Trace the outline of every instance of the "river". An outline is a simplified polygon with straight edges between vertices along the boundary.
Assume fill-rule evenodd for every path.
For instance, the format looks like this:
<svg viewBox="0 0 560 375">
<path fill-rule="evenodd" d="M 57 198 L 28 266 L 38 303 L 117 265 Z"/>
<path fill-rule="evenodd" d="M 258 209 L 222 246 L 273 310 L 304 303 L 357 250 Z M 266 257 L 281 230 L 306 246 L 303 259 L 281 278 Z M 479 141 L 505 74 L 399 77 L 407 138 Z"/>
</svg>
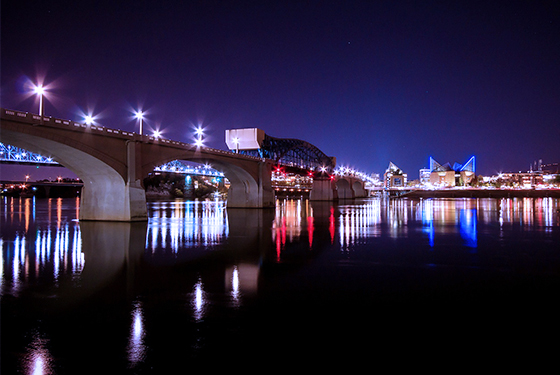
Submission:
<svg viewBox="0 0 560 375">
<path fill-rule="evenodd" d="M 156 200 L 148 202 L 149 221 L 140 223 L 78 222 L 79 198 L 40 199 L 3 197 L 0 203 L 1 245 L 0 278 L 2 317 L 2 373 L 47 374 L 116 373 L 186 373 L 196 369 L 227 368 L 273 370 L 282 365 L 313 368 L 342 364 L 351 374 L 357 364 L 408 360 L 453 354 L 459 359 L 472 361 L 474 352 L 492 356 L 497 347 L 511 350 L 542 345 L 541 334 L 556 336 L 558 330 L 556 301 L 560 284 L 560 200 L 555 198 L 401 199 L 376 198 L 334 203 L 294 199 L 278 200 L 275 209 L 226 209 L 223 201 Z"/>
</svg>

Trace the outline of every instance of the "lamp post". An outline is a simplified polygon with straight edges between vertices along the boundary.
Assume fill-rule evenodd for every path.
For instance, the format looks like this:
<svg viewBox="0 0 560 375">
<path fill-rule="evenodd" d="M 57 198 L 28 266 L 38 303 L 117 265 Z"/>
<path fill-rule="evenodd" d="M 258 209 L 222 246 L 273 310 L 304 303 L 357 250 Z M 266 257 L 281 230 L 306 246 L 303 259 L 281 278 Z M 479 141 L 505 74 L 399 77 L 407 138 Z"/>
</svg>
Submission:
<svg viewBox="0 0 560 375">
<path fill-rule="evenodd" d="M 239 151 L 239 139 L 238 137 L 234 137 L 233 140 L 234 143 L 236 147 L 236 153 L 240 152 Z"/>
<path fill-rule="evenodd" d="M 35 85 L 33 90 L 35 94 L 39 95 L 39 114 L 41 117 L 42 119 L 43 115 L 43 96 L 45 92 L 45 90 L 42 85 L 37 85 L 36 87 Z"/>
<path fill-rule="evenodd" d="M 139 132 L 141 136 L 143 133 L 143 120 L 144 116 L 143 111 L 139 110 L 141 111 L 139 111 L 135 113 L 135 117 L 139 120 Z"/>
</svg>

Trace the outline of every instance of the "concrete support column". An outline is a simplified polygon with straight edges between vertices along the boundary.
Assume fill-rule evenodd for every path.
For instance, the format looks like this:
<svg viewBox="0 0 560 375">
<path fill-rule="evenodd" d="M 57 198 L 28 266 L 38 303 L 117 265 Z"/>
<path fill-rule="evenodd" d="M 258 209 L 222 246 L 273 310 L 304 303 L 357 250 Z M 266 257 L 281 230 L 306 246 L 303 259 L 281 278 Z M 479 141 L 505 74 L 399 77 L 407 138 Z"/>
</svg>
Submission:
<svg viewBox="0 0 560 375">
<path fill-rule="evenodd" d="M 275 206 L 275 196 L 274 191 L 272 187 L 272 167 L 269 163 L 261 162 L 259 165 L 259 197 L 260 207 L 264 208 L 273 207 Z"/>
<path fill-rule="evenodd" d="M 312 189 L 310 193 L 310 200 L 322 201 L 332 201 L 338 199 L 338 196 L 335 183 L 330 177 L 319 177 L 313 179 L 313 185 Z"/>
<path fill-rule="evenodd" d="M 80 220 L 109 221 L 147 221 L 147 215 L 146 196 L 139 177 L 136 173 L 136 164 L 137 146 L 135 142 L 129 142 L 127 145 L 127 161 L 128 181 L 125 182 L 121 176 L 112 168 L 102 168 L 96 173 L 91 172 L 83 177 L 83 181 L 82 198 L 80 206 Z"/>
<path fill-rule="evenodd" d="M 121 177 L 117 175 L 110 178 L 106 175 L 102 175 L 97 178 L 92 178 L 84 179 L 84 186 L 82 190 L 82 195 L 80 207 L 80 220 L 109 221 L 143 221 L 147 220 L 147 212 L 145 192 L 141 186 L 125 184 Z"/>
<path fill-rule="evenodd" d="M 133 142 L 127 142 L 127 149 L 128 180 L 126 186 L 126 192 L 128 196 L 128 202 L 130 217 L 130 221 L 147 220 L 147 208 L 145 191 L 142 185 L 142 177 L 140 171 L 141 160 L 140 160 L 142 153 L 140 147 L 141 143 Z"/>
</svg>

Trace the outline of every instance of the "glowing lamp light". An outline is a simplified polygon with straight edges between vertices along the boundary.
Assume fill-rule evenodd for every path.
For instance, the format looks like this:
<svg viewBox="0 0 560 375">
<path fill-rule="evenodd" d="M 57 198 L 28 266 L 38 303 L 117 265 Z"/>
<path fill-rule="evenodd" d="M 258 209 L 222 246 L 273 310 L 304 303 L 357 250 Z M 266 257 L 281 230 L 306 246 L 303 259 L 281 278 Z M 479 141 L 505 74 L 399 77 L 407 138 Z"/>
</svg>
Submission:
<svg viewBox="0 0 560 375">
<path fill-rule="evenodd" d="M 84 118 L 85 123 L 88 125 L 92 125 L 94 121 L 94 120 L 93 116 L 89 115 L 86 115 Z"/>
<path fill-rule="evenodd" d="M 34 85 L 33 88 L 33 92 L 38 95 L 39 95 L 39 114 L 42 118 L 43 114 L 43 97 L 46 91 L 44 87 L 40 84 L 38 85 Z"/>
<path fill-rule="evenodd" d="M 139 120 L 139 134 L 142 135 L 143 133 L 143 124 L 144 114 L 142 110 L 138 110 L 140 111 L 135 112 L 135 118 Z"/>
<path fill-rule="evenodd" d="M 157 130 L 156 129 L 153 133 L 153 135 L 156 139 L 157 138 L 161 137 L 161 131 Z"/>
<path fill-rule="evenodd" d="M 202 137 L 204 133 L 203 128 L 200 126 L 198 126 L 195 130 L 196 137 L 195 140 L 195 144 L 197 147 L 201 147 L 203 146 L 203 142 Z"/>
<path fill-rule="evenodd" d="M 42 85 L 37 85 L 39 86 L 35 86 L 33 91 L 35 91 L 33 92 L 39 95 L 43 95 L 45 91 L 45 90 Z"/>
</svg>

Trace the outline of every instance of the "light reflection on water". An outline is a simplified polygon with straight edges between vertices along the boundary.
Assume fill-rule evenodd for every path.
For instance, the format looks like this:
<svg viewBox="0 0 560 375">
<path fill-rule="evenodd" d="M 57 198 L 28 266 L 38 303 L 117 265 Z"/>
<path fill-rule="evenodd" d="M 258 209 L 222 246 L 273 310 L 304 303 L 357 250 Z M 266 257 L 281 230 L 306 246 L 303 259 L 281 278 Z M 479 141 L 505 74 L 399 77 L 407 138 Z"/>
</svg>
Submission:
<svg viewBox="0 0 560 375">
<path fill-rule="evenodd" d="M 145 356 L 146 348 L 144 341 L 145 332 L 144 331 L 144 325 L 142 303 L 138 301 L 133 304 L 133 308 L 131 314 L 131 324 L 128 348 L 128 360 L 132 367 L 136 364 L 144 360 Z"/>
<path fill-rule="evenodd" d="M 168 249 L 175 253 L 180 249 L 196 246 L 209 246 L 221 243 L 228 236 L 227 213 L 224 201 L 180 201 L 166 202 L 158 201 L 148 203 L 150 215 L 146 245 L 153 253 L 158 249 Z"/>
<path fill-rule="evenodd" d="M 261 246 L 260 259 L 236 259 L 224 266 L 218 283 L 210 275 L 200 274 L 182 286 L 182 306 L 187 306 L 191 318 L 202 324 L 216 306 L 215 296 L 223 294 L 225 308 L 239 310 L 248 299 L 257 295 L 262 277 L 261 264 L 268 259 L 281 264 L 286 255 L 302 250 L 307 253 L 333 248 L 340 253 L 350 253 L 357 247 L 366 252 L 376 250 L 380 240 L 413 240 L 415 246 L 434 252 L 440 246 L 452 244 L 453 249 L 463 248 L 471 254 L 480 250 L 482 235 L 504 237 L 507 230 L 514 228 L 546 233 L 560 225 L 560 200 L 551 198 L 475 199 L 368 199 L 352 204 L 336 205 L 305 200 L 278 200 L 269 222 L 254 214 L 261 211 L 228 211 L 222 201 L 165 201 L 149 202 L 149 222 L 145 224 L 80 223 L 75 219 L 79 213 L 79 200 L 67 199 L 36 200 L 3 197 L 1 202 L 0 271 L 1 296 L 19 297 L 38 285 L 48 285 L 50 296 L 56 296 L 70 280 L 72 289 L 85 289 L 84 285 L 105 285 L 103 278 L 111 278 L 123 269 L 127 270 L 127 280 L 133 285 L 136 263 L 163 257 L 177 259 L 178 255 L 202 251 L 207 252 L 234 246 L 237 237 L 240 248 Z M 128 314 L 130 327 L 126 351 L 127 362 L 133 367 L 145 361 L 150 348 L 146 306 L 133 294 Z M 47 349 L 49 338 L 47 331 L 31 335 L 24 358 L 26 373 L 50 373 L 53 361 Z M 139 258 L 133 255 L 143 243 L 146 249 L 139 249 Z M 117 251 L 111 247 L 119 243 Z"/>
<path fill-rule="evenodd" d="M 457 234 L 462 238 L 465 246 L 476 249 L 478 242 L 478 228 L 480 224 L 499 223 L 500 227 L 515 225 L 541 228 L 545 231 L 559 224 L 559 200 L 551 198 L 507 198 L 501 199 L 437 199 L 415 200 L 397 199 L 393 200 L 371 199 L 355 205 L 332 206 L 318 217 L 314 210 L 314 203 L 307 200 L 278 200 L 271 228 L 273 246 L 278 261 L 287 245 L 304 239 L 309 249 L 313 247 L 317 225 L 327 225 L 331 243 L 337 238 L 342 252 L 368 239 L 377 237 L 406 238 L 417 229 L 413 226 L 420 224 L 426 240 L 430 247 L 436 246 L 441 236 Z M 34 198 L 13 198 L 3 197 L 2 202 L 2 224 L 0 277 L 0 285 L 3 294 L 17 295 L 28 279 L 49 276 L 55 281 L 63 274 L 79 275 L 85 266 L 80 224 L 74 219 L 78 212 L 79 200 L 48 199 L 46 210 L 41 206 L 44 219 L 36 222 L 37 202 Z M 230 234 L 230 225 L 224 201 L 159 201 L 149 203 L 150 220 L 147 226 L 146 247 L 151 252 L 170 252 L 174 254 L 196 248 L 207 248 L 224 243 Z"/>
<path fill-rule="evenodd" d="M 204 285 L 200 278 L 195 285 L 193 289 L 191 305 L 193 306 L 195 320 L 199 321 L 203 318 L 205 313 L 206 301 L 204 289 Z"/>
<path fill-rule="evenodd" d="M 11 278 L 2 277 L 0 284 L 3 294 L 9 290 L 10 294 L 15 295 L 19 293 L 22 284 L 31 279 L 51 277 L 56 281 L 61 274 L 79 275 L 84 267 L 85 261 L 82 251 L 80 227 L 78 222 L 67 217 L 63 218 L 62 198 L 47 200 L 48 210 L 47 221 L 36 222 L 36 198 L 19 199 L 3 197 L 2 229 L 2 235 L 0 242 L 2 249 L 2 264 L 0 269 L 4 277 L 4 272 L 10 272 Z M 53 223 L 51 213 L 56 212 L 56 219 Z M 74 202 L 79 208 L 79 200 Z"/>
<path fill-rule="evenodd" d="M 47 348 L 48 340 L 41 336 L 39 333 L 35 332 L 32 337 L 32 341 L 28 346 L 26 355 L 22 358 L 22 366 L 26 375 L 48 375 L 54 373 L 52 366 L 53 359 Z"/>
</svg>

